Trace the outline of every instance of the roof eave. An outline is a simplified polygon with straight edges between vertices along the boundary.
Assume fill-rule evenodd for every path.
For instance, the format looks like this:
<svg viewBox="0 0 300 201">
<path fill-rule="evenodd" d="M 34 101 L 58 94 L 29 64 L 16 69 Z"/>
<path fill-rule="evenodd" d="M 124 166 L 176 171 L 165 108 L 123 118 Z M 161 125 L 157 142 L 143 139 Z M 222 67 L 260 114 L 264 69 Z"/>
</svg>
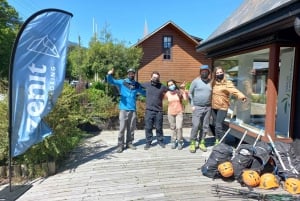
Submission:
<svg viewBox="0 0 300 201">
<path fill-rule="evenodd" d="M 295 3 L 279 9 L 261 17 L 237 27 L 234 28 L 225 33 L 222 34 L 208 41 L 205 41 L 201 44 L 196 47 L 197 52 L 205 52 L 208 54 L 213 51 L 215 52 L 217 49 L 238 44 L 254 36 L 265 35 L 270 34 L 277 30 L 283 29 L 287 27 L 293 26 L 293 21 L 300 13 L 300 1 L 296 1 Z"/>
<path fill-rule="evenodd" d="M 201 40 L 202 42 L 202 38 L 196 37 L 191 35 L 186 32 L 181 28 L 173 22 L 171 21 L 169 21 L 154 31 L 143 38 L 133 45 L 133 47 L 139 46 L 142 43 L 146 40 L 151 37 L 164 28 L 169 25 L 173 26 L 174 27 L 180 32 L 189 40 L 190 40 L 194 43 L 196 44 L 194 45 L 198 45 Z"/>
</svg>

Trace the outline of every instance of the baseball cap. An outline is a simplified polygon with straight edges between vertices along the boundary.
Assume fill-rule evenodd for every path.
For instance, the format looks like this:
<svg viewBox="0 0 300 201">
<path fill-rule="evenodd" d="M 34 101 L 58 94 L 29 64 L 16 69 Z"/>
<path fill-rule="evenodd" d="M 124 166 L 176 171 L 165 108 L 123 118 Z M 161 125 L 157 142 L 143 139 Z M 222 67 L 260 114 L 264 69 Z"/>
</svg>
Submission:
<svg viewBox="0 0 300 201">
<path fill-rule="evenodd" d="M 131 68 L 130 67 L 127 71 L 127 73 L 131 72 L 135 73 L 135 69 Z"/>
<path fill-rule="evenodd" d="M 208 65 L 202 65 L 201 67 L 200 65 L 200 70 L 210 70 Z"/>
</svg>

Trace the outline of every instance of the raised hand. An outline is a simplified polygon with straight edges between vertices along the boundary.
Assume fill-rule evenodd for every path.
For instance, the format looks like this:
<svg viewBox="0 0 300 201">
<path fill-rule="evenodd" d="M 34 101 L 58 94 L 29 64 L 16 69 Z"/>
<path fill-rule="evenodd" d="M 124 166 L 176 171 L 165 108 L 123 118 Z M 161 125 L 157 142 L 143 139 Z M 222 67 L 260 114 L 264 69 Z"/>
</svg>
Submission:
<svg viewBox="0 0 300 201">
<path fill-rule="evenodd" d="M 113 74 L 114 70 L 114 68 L 112 68 L 112 69 L 108 71 L 109 76 L 110 75 Z"/>
<path fill-rule="evenodd" d="M 185 85 L 186 81 L 182 81 L 184 82 L 180 85 L 180 88 L 184 89 L 185 87 Z"/>
</svg>

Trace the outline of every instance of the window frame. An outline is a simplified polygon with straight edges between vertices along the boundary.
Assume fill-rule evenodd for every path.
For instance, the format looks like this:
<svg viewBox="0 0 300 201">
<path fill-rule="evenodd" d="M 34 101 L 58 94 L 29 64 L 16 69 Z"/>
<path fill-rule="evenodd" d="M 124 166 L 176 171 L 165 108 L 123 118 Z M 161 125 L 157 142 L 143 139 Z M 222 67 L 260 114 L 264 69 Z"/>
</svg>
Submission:
<svg viewBox="0 0 300 201">
<path fill-rule="evenodd" d="M 169 35 L 164 35 L 162 38 L 162 46 L 163 60 L 171 60 L 172 58 L 172 51 L 173 41 L 173 37 Z"/>
</svg>

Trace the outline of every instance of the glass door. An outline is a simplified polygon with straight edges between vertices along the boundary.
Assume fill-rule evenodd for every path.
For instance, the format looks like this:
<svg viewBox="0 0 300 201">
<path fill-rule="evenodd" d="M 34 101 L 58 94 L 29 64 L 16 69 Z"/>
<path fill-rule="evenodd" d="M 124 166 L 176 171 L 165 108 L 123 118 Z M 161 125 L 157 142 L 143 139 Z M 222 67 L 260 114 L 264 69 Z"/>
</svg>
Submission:
<svg viewBox="0 0 300 201">
<path fill-rule="evenodd" d="M 290 126 L 291 105 L 293 77 L 294 67 L 294 62 L 295 48 L 291 47 L 281 47 L 280 50 L 280 61 L 279 65 L 280 69 L 279 73 L 278 92 L 277 102 L 276 125 L 276 129 L 275 127 L 277 137 L 282 137 L 286 138 L 290 137 L 290 132 L 289 134 Z"/>
</svg>

